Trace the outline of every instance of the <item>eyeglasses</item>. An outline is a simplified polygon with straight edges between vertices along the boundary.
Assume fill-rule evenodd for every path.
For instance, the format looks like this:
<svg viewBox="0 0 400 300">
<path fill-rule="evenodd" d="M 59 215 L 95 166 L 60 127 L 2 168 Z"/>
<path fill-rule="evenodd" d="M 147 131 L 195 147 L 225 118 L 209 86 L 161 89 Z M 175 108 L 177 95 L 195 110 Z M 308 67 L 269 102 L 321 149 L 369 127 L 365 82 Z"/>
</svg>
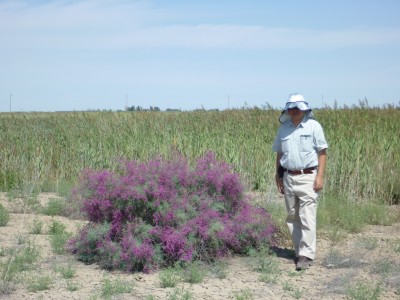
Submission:
<svg viewBox="0 0 400 300">
<path fill-rule="evenodd" d="M 294 110 L 298 110 L 300 109 L 296 106 L 297 107 L 288 108 L 288 111 Z"/>
</svg>

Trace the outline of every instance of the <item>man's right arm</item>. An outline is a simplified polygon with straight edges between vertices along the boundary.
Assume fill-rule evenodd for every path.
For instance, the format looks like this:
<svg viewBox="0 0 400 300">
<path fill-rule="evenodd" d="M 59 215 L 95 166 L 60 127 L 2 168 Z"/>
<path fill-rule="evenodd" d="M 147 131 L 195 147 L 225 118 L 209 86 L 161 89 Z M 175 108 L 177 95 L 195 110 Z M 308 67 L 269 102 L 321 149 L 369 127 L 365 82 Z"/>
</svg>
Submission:
<svg viewBox="0 0 400 300">
<path fill-rule="evenodd" d="M 283 194 L 284 194 L 283 180 L 283 176 L 282 178 L 281 175 L 279 171 L 279 168 L 281 168 L 280 160 L 282 156 L 282 154 L 281 152 L 277 152 L 276 159 L 276 173 L 275 177 L 277 186 L 280 193 Z"/>
</svg>

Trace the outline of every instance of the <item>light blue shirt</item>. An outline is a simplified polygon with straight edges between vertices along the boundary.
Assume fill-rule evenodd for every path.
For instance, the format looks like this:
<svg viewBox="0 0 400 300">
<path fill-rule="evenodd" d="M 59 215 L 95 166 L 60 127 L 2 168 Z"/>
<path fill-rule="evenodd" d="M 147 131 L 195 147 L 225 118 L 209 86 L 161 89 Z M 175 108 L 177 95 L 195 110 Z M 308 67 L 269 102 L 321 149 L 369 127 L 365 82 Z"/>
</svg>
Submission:
<svg viewBox="0 0 400 300">
<path fill-rule="evenodd" d="M 279 129 L 272 147 L 273 152 L 283 153 L 280 162 L 283 167 L 290 170 L 299 170 L 313 167 L 318 165 L 318 152 L 328 147 L 322 127 L 319 122 L 306 116 L 296 129 L 290 120 L 281 125 Z"/>
</svg>

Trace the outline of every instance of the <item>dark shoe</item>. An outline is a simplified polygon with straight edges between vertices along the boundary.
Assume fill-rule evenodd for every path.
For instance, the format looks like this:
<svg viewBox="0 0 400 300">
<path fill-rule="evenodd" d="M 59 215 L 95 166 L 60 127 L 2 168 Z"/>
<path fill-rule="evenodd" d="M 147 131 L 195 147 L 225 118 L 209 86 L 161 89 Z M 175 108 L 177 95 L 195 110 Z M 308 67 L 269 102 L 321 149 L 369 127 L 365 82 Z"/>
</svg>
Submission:
<svg viewBox="0 0 400 300">
<path fill-rule="evenodd" d="M 298 260 L 296 264 L 296 270 L 299 271 L 308 269 L 312 264 L 313 260 L 307 257 L 303 256 L 299 256 Z"/>
</svg>

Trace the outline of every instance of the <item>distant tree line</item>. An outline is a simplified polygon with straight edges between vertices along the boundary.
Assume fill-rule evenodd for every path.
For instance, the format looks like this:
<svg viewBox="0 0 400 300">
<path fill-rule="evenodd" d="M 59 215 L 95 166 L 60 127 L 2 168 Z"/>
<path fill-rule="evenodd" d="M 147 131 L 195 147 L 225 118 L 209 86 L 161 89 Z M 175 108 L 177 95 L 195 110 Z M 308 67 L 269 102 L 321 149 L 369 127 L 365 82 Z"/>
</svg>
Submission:
<svg viewBox="0 0 400 300">
<path fill-rule="evenodd" d="M 333 106 L 328 105 L 327 103 L 323 103 L 323 107 L 314 107 L 315 110 L 324 109 L 400 109 L 400 101 L 397 103 L 388 103 L 377 106 L 370 106 L 367 97 L 358 100 L 358 105 L 356 104 L 348 105 L 344 104 L 341 106 L 339 106 L 337 101 L 335 98 Z M 275 107 L 268 102 L 266 102 L 260 106 L 250 106 L 245 102 L 243 106 L 239 107 L 232 107 L 227 110 L 249 110 L 253 109 L 260 110 L 279 110 L 281 108 Z M 162 110 L 157 106 L 151 106 L 148 108 L 144 108 L 141 106 L 134 106 L 126 107 L 125 111 L 135 112 L 144 111 L 153 111 L 158 112 Z M 194 109 L 193 111 L 219 111 L 219 109 L 205 109 L 202 105 L 201 108 Z M 174 108 L 168 108 L 164 111 L 169 112 L 180 112 L 183 110 Z M 88 110 L 91 111 L 101 111 L 99 110 Z"/>
<path fill-rule="evenodd" d="M 150 108 L 148 109 L 143 108 L 140 106 L 130 106 L 132 107 L 128 107 L 127 106 L 126 111 L 161 111 L 159 107 L 155 106 L 150 106 Z"/>
</svg>

